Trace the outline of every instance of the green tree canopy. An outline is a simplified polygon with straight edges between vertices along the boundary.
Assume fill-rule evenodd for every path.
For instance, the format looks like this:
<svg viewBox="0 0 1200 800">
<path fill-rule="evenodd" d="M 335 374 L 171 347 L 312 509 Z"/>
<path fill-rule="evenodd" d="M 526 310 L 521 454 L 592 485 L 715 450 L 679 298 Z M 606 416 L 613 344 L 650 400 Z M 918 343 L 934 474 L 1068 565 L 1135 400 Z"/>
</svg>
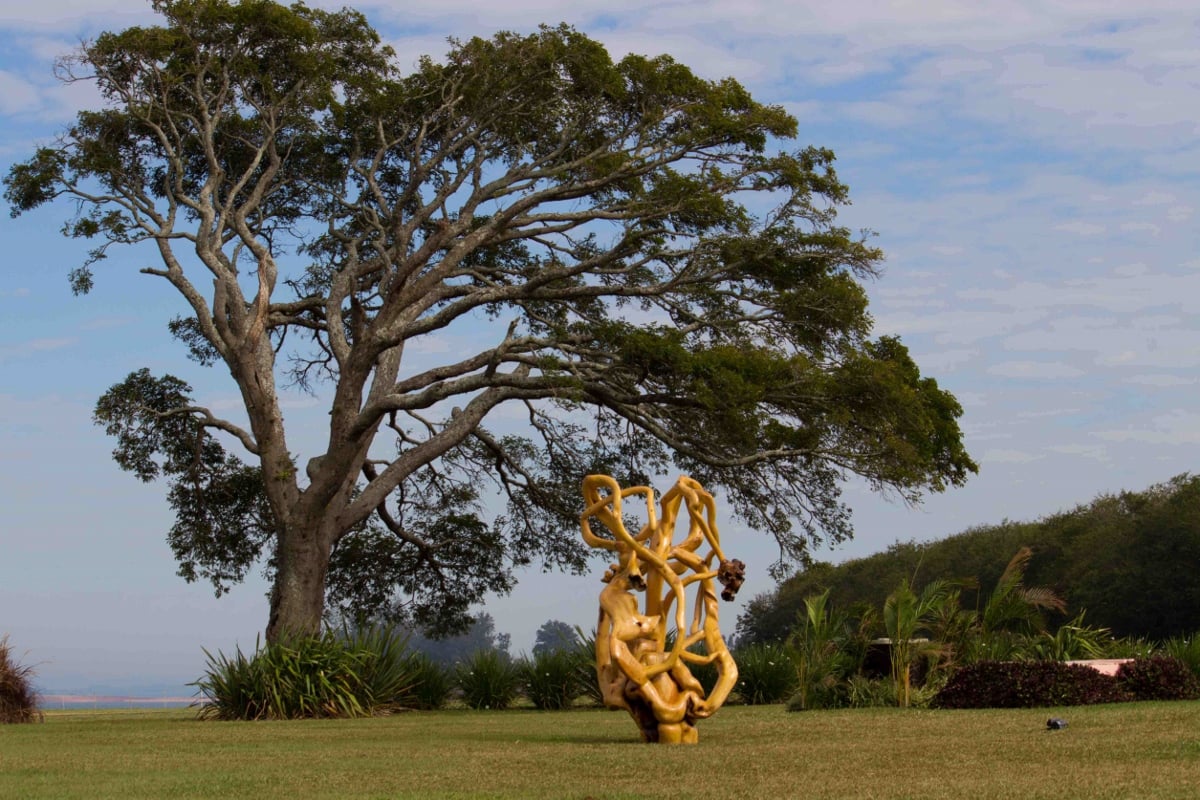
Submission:
<svg viewBox="0 0 1200 800">
<path fill-rule="evenodd" d="M 546 655 L 561 650 L 571 650 L 577 647 L 579 643 L 579 636 L 573 626 L 559 620 L 550 619 L 541 625 L 535 635 L 535 642 L 532 649 L 533 656 Z"/>
<path fill-rule="evenodd" d="M 774 591 L 753 598 L 738 621 L 738 641 L 749 643 L 785 640 L 804 611 L 804 599 L 827 591 L 837 607 L 846 608 L 861 604 L 876 607 L 883 603 L 890 588 L 915 575 L 914 590 L 933 580 L 979 579 L 962 588 L 962 606 L 973 611 L 984 632 L 1039 630 L 1044 623 L 1053 631 L 1071 615 L 1086 611 L 1087 624 L 1111 629 L 1117 636 L 1142 636 L 1158 640 L 1200 632 L 1200 477 L 1184 474 L 1146 489 L 1099 496 L 1091 502 L 1032 522 L 1010 522 L 976 527 L 935 542 L 897 544 L 878 554 L 840 564 L 815 563 L 779 584 Z"/>
<path fill-rule="evenodd" d="M 116 462 L 144 480 L 165 479 L 177 520 L 169 535 L 185 578 L 210 580 L 220 592 L 264 559 L 274 581 L 268 635 L 316 629 L 327 605 L 350 618 L 391 615 L 443 630 L 466 624 L 469 604 L 512 585 L 512 568 L 538 559 L 548 566 L 582 569 L 586 557 L 575 536 L 579 480 L 591 471 L 641 483 L 670 470 L 686 471 L 718 493 L 745 522 L 776 537 L 783 560 L 804 560 L 810 541 L 845 539 L 852 530 L 838 487 L 849 473 L 910 500 L 961 483 L 976 469 L 961 443 L 957 400 L 920 372 L 898 339 L 873 337 L 862 280 L 873 277 L 882 254 L 835 220 L 848 196 L 826 148 L 792 148 L 798 123 L 779 107 L 758 103 L 736 80 L 704 80 L 668 56 L 612 58 L 599 43 L 566 26 L 451 42 L 448 55 L 404 71 L 362 14 L 253 0 L 153 0 L 163 24 L 103 34 L 59 65 L 64 79 L 93 81 L 105 100 L 8 173 L 5 193 L 15 215 L 60 198 L 75 201 L 65 232 L 96 244 L 70 281 L 77 292 L 90 290 L 101 262 L 116 245 L 146 245 L 158 261 L 141 272 L 174 286 L 183 302 L 170 330 L 196 362 L 226 368 L 244 400 L 245 425 L 196 405 L 184 381 L 137 371 L 102 396 L 94 418 L 117 438 Z M 281 413 L 277 387 L 291 383 L 325 393 L 330 403 L 325 451 L 299 464 Z M 470 335 L 475 346 L 430 368 L 410 358 L 426 341 L 449 331 Z M 493 410 L 516 405 L 527 422 L 523 433 L 497 430 Z M 491 487 L 508 498 L 507 513 L 491 519 L 481 504 Z"/>
</svg>

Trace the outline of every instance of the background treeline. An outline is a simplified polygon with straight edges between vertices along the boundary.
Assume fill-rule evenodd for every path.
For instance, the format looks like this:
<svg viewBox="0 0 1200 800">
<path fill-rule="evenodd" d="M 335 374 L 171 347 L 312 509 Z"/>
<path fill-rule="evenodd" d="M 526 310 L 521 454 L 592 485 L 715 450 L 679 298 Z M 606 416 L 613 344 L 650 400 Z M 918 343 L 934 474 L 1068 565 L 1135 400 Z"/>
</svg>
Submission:
<svg viewBox="0 0 1200 800">
<path fill-rule="evenodd" d="M 878 608 L 901 581 L 908 579 L 917 591 L 932 581 L 977 578 L 977 586 L 962 589 L 961 605 L 978 609 L 994 588 L 1010 559 L 1023 546 L 1034 551 L 1025 571 L 1025 585 L 1048 587 L 1067 602 L 1067 612 L 1049 615 L 1047 621 L 1052 631 L 1085 610 L 1087 625 L 1108 628 L 1116 636 L 1162 640 L 1200 630 L 1200 477 L 1184 474 L 1143 491 L 1101 496 L 1088 504 L 1032 522 L 1007 522 L 970 529 L 947 539 L 926 543 L 897 543 L 882 553 L 837 565 L 819 563 L 781 583 L 775 591 L 754 598 L 738 621 L 738 645 L 784 642 L 794 630 L 807 598 L 828 591 L 830 604 L 845 609 L 863 605 Z"/>
</svg>

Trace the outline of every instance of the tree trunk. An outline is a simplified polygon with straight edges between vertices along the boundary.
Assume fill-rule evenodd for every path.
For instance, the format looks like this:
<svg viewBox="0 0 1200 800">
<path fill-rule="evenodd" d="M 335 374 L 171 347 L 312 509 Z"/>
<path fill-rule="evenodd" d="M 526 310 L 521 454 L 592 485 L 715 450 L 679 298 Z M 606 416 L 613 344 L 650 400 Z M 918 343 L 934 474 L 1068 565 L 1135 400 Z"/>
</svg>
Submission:
<svg viewBox="0 0 1200 800">
<path fill-rule="evenodd" d="M 270 598 L 270 610 L 266 638 L 270 644 L 290 636 L 312 636 L 320 633 L 324 607 L 325 582 L 330 558 L 330 549 L 321 545 L 316 524 L 300 530 L 293 529 L 280 532 L 276 552 L 277 572 Z"/>
</svg>

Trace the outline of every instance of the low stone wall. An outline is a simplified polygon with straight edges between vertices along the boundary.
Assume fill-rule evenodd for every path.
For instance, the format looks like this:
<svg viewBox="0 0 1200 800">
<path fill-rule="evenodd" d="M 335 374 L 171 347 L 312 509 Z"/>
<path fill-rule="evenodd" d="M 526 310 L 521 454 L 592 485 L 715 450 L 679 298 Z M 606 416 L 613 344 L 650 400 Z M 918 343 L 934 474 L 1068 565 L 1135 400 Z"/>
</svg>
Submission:
<svg viewBox="0 0 1200 800">
<path fill-rule="evenodd" d="M 1119 668 L 1122 664 L 1134 661 L 1132 658 L 1121 658 L 1119 659 L 1101 659 L 1079 660 L 1066 661 L 1067 664 L 1087 666 L 1100 672 L 1103 674 L 1115 676 Z"/>
</svg>

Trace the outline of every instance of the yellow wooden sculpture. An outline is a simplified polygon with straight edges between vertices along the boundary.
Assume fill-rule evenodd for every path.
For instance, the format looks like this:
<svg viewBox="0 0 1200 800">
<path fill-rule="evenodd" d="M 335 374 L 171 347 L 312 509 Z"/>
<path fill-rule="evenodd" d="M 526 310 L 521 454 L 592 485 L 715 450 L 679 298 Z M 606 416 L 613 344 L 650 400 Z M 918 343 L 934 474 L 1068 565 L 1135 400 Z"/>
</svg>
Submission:
<svg viewBox="0 0 1200 800">
<path fill-rule="evenodd" d="M 605 573 L 596 636 L 596 671 L 606 706 L 627 710 L 635 719 L 646 742 L 696 743 L 695 721 L 712 715 L 724 702 L 737 682 L 738 670 L 720 632 L 714 580 L 723 584 L 722 599 L 732 600 L 744 579 L 744 563 L 726 559 L 720 547 L 713 497 L 695 480 L 683 476 L 661 499 L 661 516 L 656 514 L 653 489 L 643 486 L 623 488 L 610 476 L 592 475 L 583 480 L 586 508 L 581 516 L 582 537 L 589 545 L 618 553 L 618 561 Z M 647 522 L 635 536 L 626 529 L 623 500 L 632 497 L 644 498 Z M 707 695 L 687 664 L 715 664 L 719 679 Z M 690 522 L 684 541 L 674 544 L 675 524 L 682 506 Z M 691 623 L 686 620 L 689 587 L 696 586 Z M 640 610 L 635 592 L 645 592 L 645 607 Z M 668 648 L 668 625 L 678 633 Z M 607 532 L 592 529 L 596 520 Z"/>
</svg>

